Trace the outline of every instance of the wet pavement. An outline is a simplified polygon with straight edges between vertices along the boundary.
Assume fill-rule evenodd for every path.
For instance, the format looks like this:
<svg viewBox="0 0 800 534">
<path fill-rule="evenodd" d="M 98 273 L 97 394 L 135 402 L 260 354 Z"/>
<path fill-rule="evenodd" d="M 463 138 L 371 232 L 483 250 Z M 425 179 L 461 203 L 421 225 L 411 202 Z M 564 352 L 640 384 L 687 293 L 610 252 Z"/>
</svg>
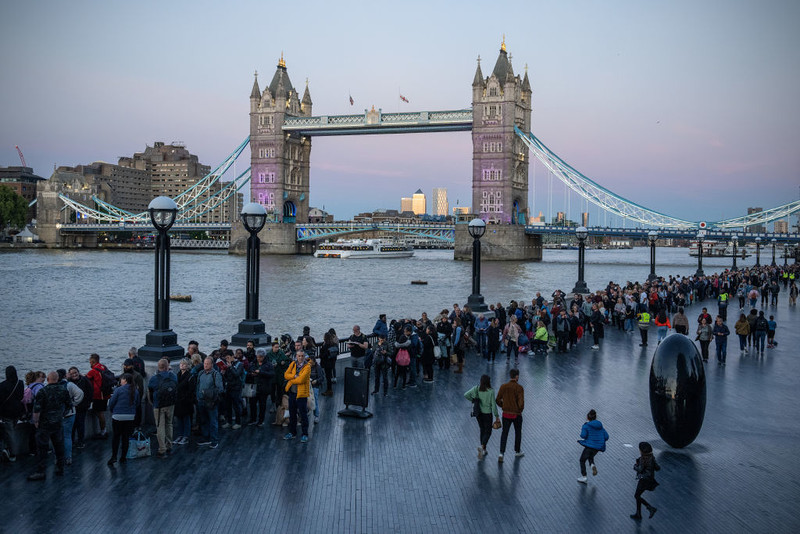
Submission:
<svg viewBox="0 0 800 534">
<path fill-rule="evenodd" d="M 282 440 L 285 430 L 271 426 L 222 430 L 219 449 L 177 444 L 168 459 L 138 459 L 109 469 L 110 442 L 92 441 L 76 454 L 64 477 L 54 477 L 52 455 L 45 482 L 26 482 L 35 465 L 32 457 L 0 465 L 0 484 L 4 494 L 0 532 L 268 532 L 633 532 L 799 532 L 800 464 L 794 449 L 800 439 L 794 412 L 798 404 L 798 311 L 783 298 L 779 306 L 766 310 L 777 319 L 779 347 L 766 350 L 765 356 L 740 355 L 734 334 L 728 342 L 728 365 L 706 364 L 708 393 L 705 422 L 696 441 L 683 449 L 672 449 L 659 438 L 650 415 L 647 378 L 655 346 L 655 328 L 651 326 L 650 347 L 640 348 L 638 331 L 628 335 L 608 326 L 599 351 L 590 350 L 591 339 L 585 339 L 571 353 L 519 357 L 520 381 L 526 392 L 521 459 L 513 458 L 511 435 L 505 462 L 497 463 L 500 432 L 492 434 L 486 459 L 477 460 L 478 427 L 462 394 L 487 373 L 497 391 L 513 365 L 503 354 L 494 366 L 469 354 L 463 375 L 436 369 L 435 382 L 370 398 L 370 420 L 340 419 L 336 412 L 342 408 L 343 370 L 350 359 L 341 359 L 334 397 L 321 397 L 321 416 L 308 444 Z M 645 497 L 659 510 L 653 519 L 632 520 L 635 485 L 633 466 L 639 441 L 650 441 L 662 470 L 656 475 L 661 486 Z M 610 435 L 607 451 L 596 456 L 598 475 L 578 484 L 579 432 L 589 408 L 594 408 Z M 697 317 L 701 306 L 686 309 L 691 322 Z M 736 309 L 730 310 L 732 332 Z"/>
</svg>

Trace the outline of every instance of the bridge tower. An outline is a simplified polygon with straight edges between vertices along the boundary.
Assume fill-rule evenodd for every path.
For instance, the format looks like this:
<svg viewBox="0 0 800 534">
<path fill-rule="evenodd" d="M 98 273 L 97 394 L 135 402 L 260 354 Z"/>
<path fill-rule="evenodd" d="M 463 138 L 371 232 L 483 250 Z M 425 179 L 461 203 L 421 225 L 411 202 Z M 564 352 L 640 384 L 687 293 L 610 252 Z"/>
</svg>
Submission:
<svg viewBox="0 0 800 534">
<path fill-rule="evenodd" d="M 472 211 L 488 223 L 511 224 L 527 224 L 528 206 L 528 167 L 527 148 L 514 132 L 515 125 L 525 132 L 531 131 L 531 89 L 526 67 L 524 78 L 515 74 L 503 39 L 498 57 L 491 75 L 484 78 L 480 65 L 480 56 L 472 85 L 473 125 L 472 131 L 473 145 L 473 186 Z"/>
<path fill-rule="evenodd" d="M 307 222 L 309 207 L 309 161 L 311 146 L 310 138 L 297 135 L 284 135 L 282 128 L 286 116 L 312 116 L 312 103 L 307 81 L 304 94 L 301 99 L 289 78 L 285 62 L 282 54 L 271 83 L 260 91 L 256 73 L 250 97 L 251 201 L 261 203 L 268 212 L 276 214 L 278 220 L 286 223 Z"/>
</svg>

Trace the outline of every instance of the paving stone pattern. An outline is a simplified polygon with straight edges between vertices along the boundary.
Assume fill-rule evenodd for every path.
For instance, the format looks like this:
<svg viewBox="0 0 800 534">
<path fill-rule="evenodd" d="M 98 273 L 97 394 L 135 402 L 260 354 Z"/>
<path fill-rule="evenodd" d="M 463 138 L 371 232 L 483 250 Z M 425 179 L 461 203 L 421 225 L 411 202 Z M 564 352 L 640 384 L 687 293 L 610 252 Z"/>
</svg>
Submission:
<svg viewBox="0 0 800 534">
<path fill-rule="evenodd" d="M 799 532 L 800 462 L 794 449 L 800 440 L 796 414 L 798 403 L 798 312 L 784 301 L 767 312 L 777 315 L 779 348 L 767 349 L 765 357 L 739 356 L 738 341 L 731 335 L 727 367 L 707 363 L 708 398 L 705 422 L 696 442 L 682 450 L 672 449 L 659 438 L 650 417 L 647 376 L 657 337 L 653 328 L 650 348 L 640 349 L 638 332 L 630 335 L 608 327 L 600 351 L 591 351 L 589 338 L 569 354 L 519 358 L 520 380 L 526 391 L 522 446 L 525 457 L 514 459 L 512 428 L 505 463 L 497 463 L 500 431 L 493 432 L 484 461 L 477 460 L 478 427 L 462 394 L 488 372 L 497 391 L 512 365 L 503 355 L 493 367 L 469 355 L 463 375 L 436 371 L 436 382 L 370 399 L 370 420 L 340 419 L 335 412 L 342 408 L 343 369 L 349 359 L 341 359 L 334 398 L 321 397 L 321 422 L 313 428 L 309 444 L 283 440 L 284 429 L 273 427 L 222 430 L 219 449 L 179 445 L 168 459 L 138 459 L 109 469 L 110 443 L 96 441 L 77 451 L 65 477 L 55 477 L 50 464 L 46 482 L 27 482 L 24 477 L 34 469 L 33 457 L 0 466 L 0 486 L 3 490 L 0 532 L 237 532 L 448 533 L 491 532 Z M 659 509 L 653 520 L 633 521 L 635 480 L 632 466 L 641 440 L 651 441 L 662 470 L 656 475 L 661 485 L 645 497 Z M 595 458 L 600 473 L 585 485 L 578 483 L 579 431 L 589 408 L 594 408 L 610 435 L 608 450 Z M 692 321 L 700 311 L 697 304 L 686 311 Z"/>
</svg>

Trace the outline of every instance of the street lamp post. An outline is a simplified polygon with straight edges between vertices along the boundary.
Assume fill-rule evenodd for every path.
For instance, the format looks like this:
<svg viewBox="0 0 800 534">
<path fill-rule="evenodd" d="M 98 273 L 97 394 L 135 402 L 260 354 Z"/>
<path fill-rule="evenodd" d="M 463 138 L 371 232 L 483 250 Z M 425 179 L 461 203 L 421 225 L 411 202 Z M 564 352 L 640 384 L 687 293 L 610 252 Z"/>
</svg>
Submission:
<svg viewBox="0 0 800 534">
<path fill-rule="evenodd" d="M 655 254 L 656 242 L 658 238 L 658 233 L 652 229 L 648 234 L 648 238 L 650 245 L 650 273 L 647 280 L 651 282 L 657 278 L 655 271 Z"/>
<path fill-rule="evenodd" d="M 572 292 L 576 294 L 586 294 L 590 292 L 584 280 L 584 269 L 585 247 L 585 241 L 588 235 L 588 231 L 586 227 L 581 226 L 576 229 L 576 235 L 579 241 L 578 272 L 578 280 Z"/>
<path fill-rule="evenodd" d="M 784 266 L 785 268 L 788 264 L 788 242 L 784 244 Z"/>
<path fill-rule="evenodd" d="M 734 233 L 732 236 L 733 248 L 733 260 L 732 271 L 736 272 L 738 270 L 737 265 L 737 245 L 738 235 Z"/>
<path fill-rule="evenodd" d="M 772 259 L 771 266 L 776 266 L 776 245 L 777 241 L 776 237 L 771 239 L 772 249 Z"/>
<path fill-rule="evenodd" d="M 703 242 L 705 231 L 700 230 L 697 235 L 698 251 L 698 266 L 696 271 L 695 276 L 700 277 L 704 277 L 704 272 L 702 267 L 703 251 Z"/>
<path fill-rule="evenodd" d="M 246 318 L 238 324 L 238 332 L 231 337 L 233 346 L 245 346 L 251 339 L 256 346 L 263 346 L 270 343 L 270 336 L 265 333 L 265 323 L 258 318 L 259 301 L 260 271 L 259 265 L 260 255 L 260 239 L 257 234 L 265 225 L 267 214 L 263 205 L 256 203 L 249 203 L 242 207 L 241 220 L 245 228 L 249 233 L 247 244 L 246 293 Z"/>
<path fill-rule="evenodd" d="M 479 218 L 474 218 L 468 225 L 469 234 L 473 237 L 472 266 L 472 293 L 468 298 L 467 304 L 473 312 L 486 312 L 488 308 L 484 301 L 484 297 L 480 294 L 480 263 L 481 247 L 480 238 L 484 235 L 486 228 L 486 222 Z"/>
<path fill-rule="evenodd" d="M 761 238 L 756 236 L 755 240 L 757 249 L 756 252 L 756 262 L 755 266 L 758 267 L 760 266 L 760 256 Z"/>
<path fill-rule="evenodd" d="M 146 335 L 146 345 L 140 348 L 138 353 L 144 360 L 157 361 L 162 358 L 173 359 L 178 358 L 184 355 L 184 349 L 177 345 L 177 335 L 169 328 L 169 294 L 170 272 L 170 243 L 168 232 L 174 223 L 177 215 L 177 205 L 170 197 L 160 196 L 151 201 L 148 208 L 151 221 L 157 232 L 155 253 L 154 306 L 154 329 Z"/>
</svg>

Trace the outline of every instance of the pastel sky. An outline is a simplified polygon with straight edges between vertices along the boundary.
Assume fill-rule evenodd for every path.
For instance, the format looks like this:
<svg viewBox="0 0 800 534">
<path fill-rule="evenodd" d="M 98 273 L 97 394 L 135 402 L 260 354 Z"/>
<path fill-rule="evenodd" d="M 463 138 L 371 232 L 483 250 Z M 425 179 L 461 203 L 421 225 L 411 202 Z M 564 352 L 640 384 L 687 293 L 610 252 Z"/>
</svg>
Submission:
<svg viewBox="0 0 800 534">
<path fill-rule="evenodd" d="M 477 55 L 481 55 L 484 75 L 492 70 L 503 34 L 517 74 L 528 66 L 533 92 L 533 133 L 572 166 L 604 186 L 647 207 L 690 220 L 718 220 L 743 214 L 748 206 L 776 207 L 800 195 L 798 128 L 800 124 L 800 3 L 795 0 L 719 0 L 654 2 L 637 0 L 406 1 L 139 1 L 135 2 L 6 0 L 0 3 L 0 42 L 3 51 L 0 90 L 0 165 L 19 165 L 14 145 L 18 144 L 36 173 L 49 178 L 54 165 L 73 165 L 100 160 L 114 162 L 157 141 L 181 141 L 206 164 L 215 166 L 248 135 L 249 94 L 256 68 L 263 88 L 283 51 L 291 80 L 301 91 L 307 77 L 316 115 L 361 112 L 373 105 L 388 112 L 469 108 Z M 399 208 L 399 199 L 420 188 L 429 196 L 433 187 L 447 187 L 451 205 L 471 203 L 471 134 L 453 133 L 313 138 L 311 158 L 311 202 L 341 218 L 376 208 Z M 576 196 L 566 200 L 559 185 L 553 185 L 552 202 L 548 202 L 548 177 L 539 164 L 530 170 L 532 212 L 562 211 L 567 205 L 575 219 L 581 205 Z M 603 219 L 592 207 L 591 223 Z"/>
</svg>

